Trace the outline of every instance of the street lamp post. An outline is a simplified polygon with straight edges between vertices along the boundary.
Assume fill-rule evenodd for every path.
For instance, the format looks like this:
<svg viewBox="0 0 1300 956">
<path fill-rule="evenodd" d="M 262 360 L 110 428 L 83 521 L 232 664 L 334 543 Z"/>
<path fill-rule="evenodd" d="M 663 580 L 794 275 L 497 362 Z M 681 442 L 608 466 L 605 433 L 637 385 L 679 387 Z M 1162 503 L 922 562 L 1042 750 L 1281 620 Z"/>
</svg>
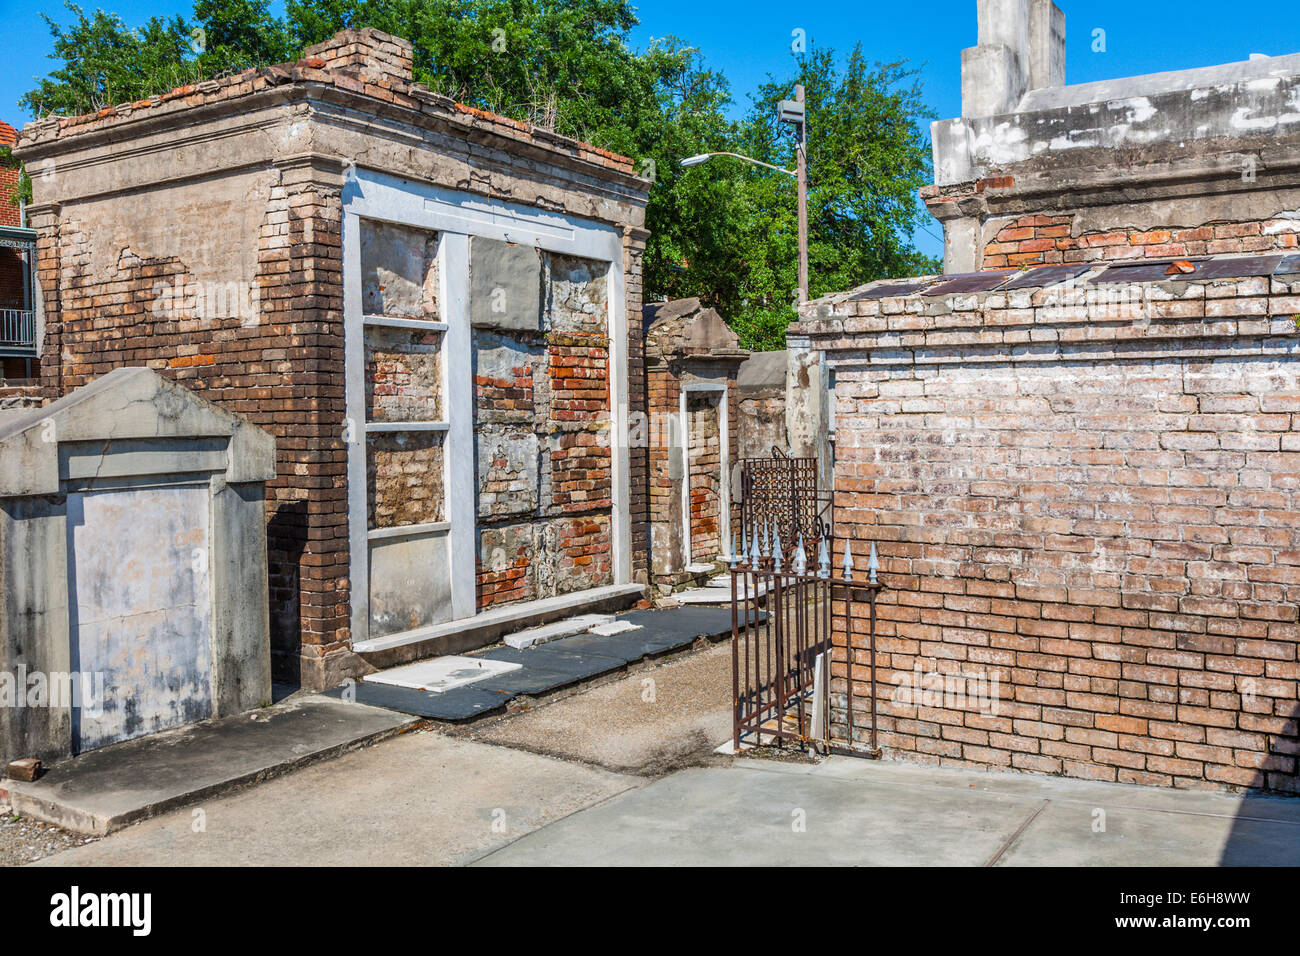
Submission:
<svg viewBox="0 0 1300 956">
<path fill-rule="evenodd" d="M 702 164 L 715 157 L 722 156 L 734 158 L 794 177 L 797 183 L 798 228 L 798 300 L 800 304 L 807 303 L 809 279 L 807 240 L 807 189 L 805 93 L 803 85 L 795 85 L 795 99 L 781 101 L 778 110 L 779 121 L 798 126 L 798 137 L 796 151 L 796 170 L 790 170 L 734 152 L 719 152 L 699 154 L 682 160 L 681 166 L 690 167 Z"/>
</svg>

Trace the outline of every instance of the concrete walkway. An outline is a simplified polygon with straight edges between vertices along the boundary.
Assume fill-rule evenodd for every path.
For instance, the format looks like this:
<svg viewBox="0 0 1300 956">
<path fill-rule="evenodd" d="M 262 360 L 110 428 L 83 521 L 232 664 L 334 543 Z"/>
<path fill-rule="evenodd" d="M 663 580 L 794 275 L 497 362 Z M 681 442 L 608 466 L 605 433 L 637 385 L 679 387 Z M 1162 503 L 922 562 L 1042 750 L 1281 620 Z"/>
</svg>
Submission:
<svg viewBox="0 0 1300 956">
<path fill-rule="evenodd" d="M 398 713 L 313 695 L 302 695 L 246 713 L 213 719 L 93 750 L 55 765 L 36 782 L 3 781 L 15 812 L 83 834 L 103 834 L 194 801 L 207 798 L 375 743 L 419 723 Z"/>
<path fill-rule="evenodd" d="M 637 779 L 504 748 L 464 743 L 433 732 L 411 733 L 259 785 L 126 828 L 95 843 L 48 857 L 37 866 L 269 866 L 406 866 L 453 865 L 470 860 L 576 810 L 596 804 L 639 783 Z"/>
<path fill-rule="evenodd" d="M 1300 865 L 1300 799 L 1248 798 L 1036 777 L 837 758 L 813 766 L 739 758 L 731 768 L 685 770 L 551 825 L 481 859 L 484 865 L 788 865 L 1131 866 Z"/>
<path fill-rule="evenodd" d="M 730 734 L 729 650 L 724 644 L 660 663 L 562 700 L 474 729 L 412 733 L 128 827 L 97 842 L 48 857 L 44 865 L 454 865 L 463 864 L 624 865 L 1141 865 L 1300 864 L 1300 800 L 1167 790 L 836 757 L 817 763 L 713 756 L 711 747 Z"/>
<path fill-rule="evenodd" d="M 653 782 L 504 747 L 417 732 L 121 831 L 102 840 L 46 859 L 42 865 L 696 865 L 792 865 L 1135 866 L 1300 865 L 1300 799 L 1237 797 L 836 758 L 812 766 L 738 757 L 731 766 L 686 769 Z"/>
</svg>

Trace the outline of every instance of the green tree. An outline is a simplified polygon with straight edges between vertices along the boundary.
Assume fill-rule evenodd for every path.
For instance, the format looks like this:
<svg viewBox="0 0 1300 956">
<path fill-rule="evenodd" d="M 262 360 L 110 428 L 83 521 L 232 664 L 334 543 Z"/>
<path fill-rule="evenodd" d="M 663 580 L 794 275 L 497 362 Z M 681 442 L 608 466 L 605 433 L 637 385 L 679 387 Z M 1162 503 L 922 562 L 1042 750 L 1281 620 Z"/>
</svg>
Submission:
<svg viewBox="0 0 1300 956">
<path fill-rule="evenodd" d="M 3 196 L 1 200 L 15 206 L 32 202 L 31 181 L 24 168 L 13 156 L 11 145 L 0 146 L 0 166 L 19 169 L 19 177 L 17 183 L 11 187 L 7 196 Z"/>
<path fill-rule="evenodd" d="M 916 191 L 930 180 L 929 142 L 917 122 L 932 115 L 924 105 L 916 72 L 899 63 L 869 66 L 857 45 L 838 69 L 834 50 L 810 46 L 790 76 L 763 84 L 740 131 L 738 152 L 792 169 L 796 161 L 795 127 L 777 121 L 777 101 L 791 97 L 796 83 L 804 84 L 808 122 L 809 293 L 812 298 L 886 276 L 905 276 L 941 271 L 941 263 L 916 251 L 909 239 L 924 217 Z M 737 317 L 733 325 L 750 348 L 781 348 L 787 324 L 795 318 L 793 303 L 797 286 L 797 197 L 793 178 L 755 170 L 748 179 L 752 213 L 745 218 L 746 280 L 738 291 L 741 301 L 722 304 L 723 313 Z"/>
<path fill-rule="evenodd" d="M 884 276 L 934 271 L 937 265 L 911 248 L 909 237 L 922 215 L 915 192 L 928 179 L 929 147 L 917 120 L 926 116 L 915 73 L 902 64 L 868 66 L 859 47 L 837 68 L 834 50 L 819 48 L 797 58 L 791 75 L 765 83 L 739 123 L 726 118 L 732 100 L 726 76 L 707 68 L 701 52 L 669 36 L 637 52 L 628 36 L 637 21 L 630 0 L 290 0 L 282 21 L 270 13 L 267 0 L 196 0 L 192 21 L 155 19 L 131 31 L 116 16 L 99 12 L 89 18 L 70 2 L 74 23 L 63 29 L 47 17 L 61 65 L 21 100 L 32 113 L 74 113 L 156 93 L 220 73 L 291 59 L 344 28 L 375 27 L 413 42 L 415 80 L 458 101 L 532 123 L 632 157 L 640 174 L 654 180 L 645 216 L 651 235 L 645 259 L 646 301 L 695 295 L 721 311 L 750 348 L 781 348 L 793 308 L 798 263 L 795 192 L 792 178 L 721 158 L 703 168 L 681 169 L 681 159 L 700 152 L 736 151 L 779 165 L 794 166 L 794 134 L 775 120 L 775 105 L 800 81 L 808 88 L 811 292 L 815 296 Z"/>
<path fill-rule="evenodd" d="M 293 57 L 297 49 L 294 39 L 284 24 L 270 13 L 268 0 L 196 0 L 194 7 L 195 28 L 191 29 L 192 47 L 199 52 L 202 65 L 210 75 L 217 72 L 235 72 L 252 67 L 287 61 Z"/>
<path fill-rule="evenodd" d="M 143 98 L 188 83 L 194 76 L 190 29 L 180 16 L 167 20 L 154 16 L 141 27 L 128 28 L 118 16 L 99 10 L 90 18 L 74 2 L 66 4 L 74 19 L 66 29 L 42 13 L 55 43 L 51 58 L 63 63 L 33 89 L 22 96 L 18 104 L 36 116 L 54 113 L 71 115 L 96 110 L 107 105 Z"/>
</svg>

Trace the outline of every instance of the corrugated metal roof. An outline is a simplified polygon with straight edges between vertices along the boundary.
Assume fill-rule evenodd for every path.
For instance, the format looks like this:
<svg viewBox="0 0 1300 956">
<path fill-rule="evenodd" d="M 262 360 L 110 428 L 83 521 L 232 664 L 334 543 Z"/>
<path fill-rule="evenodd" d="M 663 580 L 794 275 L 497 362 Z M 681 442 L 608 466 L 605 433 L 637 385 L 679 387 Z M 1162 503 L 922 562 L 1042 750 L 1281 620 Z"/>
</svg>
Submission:
<svg viewBox="0 0 1300 956">
<path fill-rule="evenodd" d="M 1272 275 L 1284 257 L 1279 255 L 1210 260 L 1198 264 L 1196 272 L 1186 277 L 1188 279 L 1222 279 Z"/>
<path fill-rule="evenodd" d="M 1095 263 L 1080 263 L 1065 265 L 1054 265 L 1030 269 L 1013 277 L 1006 285 L 1007 291 L 1026 288 L 1044 288 L 1074 279 L 1090 271 L 1095 267 Z"/>
<path fill-rule="evenodd" d="M 926 295 L 937 296 L 992 291 L 1002 286 L 1013 273 L 1009 271 L 991 271 L 946 276 L 944 281 L 924 291 Z"/>
</svg>

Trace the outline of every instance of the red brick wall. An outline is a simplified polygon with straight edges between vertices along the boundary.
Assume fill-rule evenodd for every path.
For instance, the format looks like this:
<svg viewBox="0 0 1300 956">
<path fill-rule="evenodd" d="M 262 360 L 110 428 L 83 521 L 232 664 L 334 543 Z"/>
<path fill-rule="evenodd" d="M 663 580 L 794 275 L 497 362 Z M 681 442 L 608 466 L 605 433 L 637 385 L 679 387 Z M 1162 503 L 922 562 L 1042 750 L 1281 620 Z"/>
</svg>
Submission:
<svg viewBox="0 0 1300 956">
<path fill-rule="evenodd" d="M 485 509 L 480 500 L 477 605 L 480 609 L 613 584 L 611 523 L 612 495 L 612 446 L 608 322 L 604 265 L 550 254 L 542 256 L 546 281 L 544 332 L 487 331 L 475 345 L 511 353 L 509 363 L 495 358 L 486 373 L 476 361 L 475 396 L 477 441 L 501 448 L 499 491 Z M 535 435 L 540 461 L 512 459 L 529 436 Z"/>
<path fill-rule="evenodd" d="M 0 226 L 22 227 L 21 216 L 21 208 L 16 204 L 11 202 L 10 198 L 19 180 L 19 172 L 17 166 L 11 166 L 0 165 Z"/>
<path fill-rule="evenodd" d="M 1300 367 L 1293 361 L 1300 282 L 1255 278 L 1211 283 L 1143 286 L 1138 314 L 1124 317 L 1058 307 L 1045 292 L 835 302 L 832 314 L 801 323 L 837 371 L 836 524 L 862 554 L 877 541 L 886 585 L 879 609 L 879 704 L 882 747 L 911 759 L 1187 788 L 1254 787 L 1299 792 L 1300 680 Z M 996 687 L 996 707 L 895 693 L 934 673 Z M 864 609 L 858 606 L 854 639 L 856 727 L 866 727 L 869 700 Z M 838 733 L 845 733 L 843 650 L 833 685 Z"/>
<path fill-rule="evenodd" d="M 633 581 L 649 583 L 650 545 L 649 529 L 650 509 L 648 429 L 647 378 L 645 358 L 644 329 L 642 321 L 642 285 L 644 248 L 649 235 L 648 230 L 628 228 L 625 232 L 625 280 L 627 300 L 628 352 L 628 401 L 629 433 L 627 437 L 629 464 L 629 510 Z M 638 441 L 632 433 L 638 421 L 643 425 Z"/>
<path fill-rule="evenodd" d="M 1074 214 L 1059 215 L 1032 215 L 1020 217 L 1002 226 L 985 248 L 982 268 L 987 269 L 1112 260 L 1252 253 L 1281 250 L 1295 250 L 1300 243 L 1300 223 L 1292 219 L 1251 222 L 1210 223 L 1191 228 L 1162 228 L 1149 230 L 1117 229 L 1076 233 Z"/>
</svg>

